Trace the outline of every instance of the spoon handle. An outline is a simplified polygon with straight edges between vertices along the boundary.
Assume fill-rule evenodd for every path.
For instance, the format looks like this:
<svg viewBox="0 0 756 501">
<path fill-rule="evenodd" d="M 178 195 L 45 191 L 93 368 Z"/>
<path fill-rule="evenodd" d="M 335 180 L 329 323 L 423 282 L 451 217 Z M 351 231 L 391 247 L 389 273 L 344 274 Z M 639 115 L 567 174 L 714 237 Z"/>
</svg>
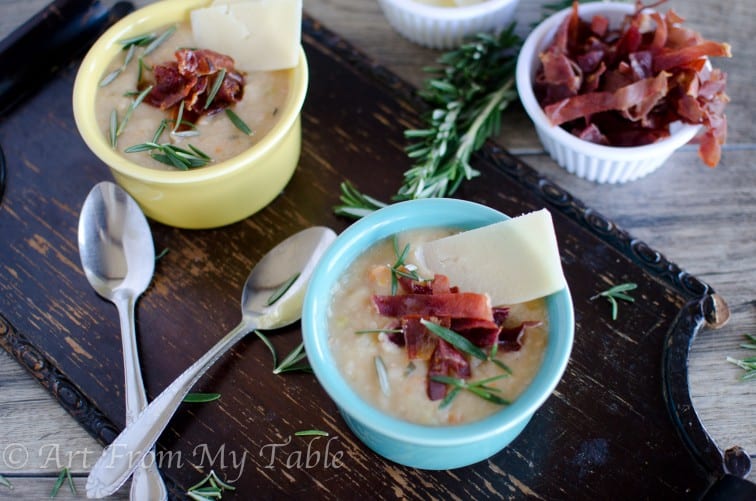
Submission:
<svg viewBox="0 0 756 501">
<path fill-rule="evenodd" d="M 88 498 L 100 498 L 110 495 L 120 487 L 143 461 L 144 457 L 148 454 L 191 388 L 210 366 L 238 341 L 255 328 L 255 322 L 250 318 L 244 316 L 239 325 L 231 331 L 191 366 L 180 375 L 137 416 L 135 420 L 126 427 L 105 450 L 92 469 L 87 480 L 86 489 Z"/>
<path fill-rule="evenodd" d="M 136 298 L 131 294 L 113 299 L 118 310 L 121 329 L 124 370 L 126 413 L 126 425 L 132 423 L 143 409 L 147 407 L 147 398 L 140 367 L 138 356 L 134 313 Z M 166 500 L 168 495 L 166 486 L 160 474 L 155 460 L 154 449 L 150 449 L 144 459 L 139 461 L 138 466 L 134 472 L 130 493 L 130 499 L 135 501 L 148 499 L 158 501 Z"/>
</svg>

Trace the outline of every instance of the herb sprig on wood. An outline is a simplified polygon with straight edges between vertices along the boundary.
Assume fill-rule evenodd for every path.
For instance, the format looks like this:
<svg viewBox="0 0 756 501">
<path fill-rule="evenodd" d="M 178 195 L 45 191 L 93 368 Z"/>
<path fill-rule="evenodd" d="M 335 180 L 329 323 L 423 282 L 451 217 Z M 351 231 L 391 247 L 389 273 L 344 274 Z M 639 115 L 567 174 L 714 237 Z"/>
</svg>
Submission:
<svg viewBox="0 0 756 501">
<path fill-rule="evenodd" d="M 628 302 L 633 302 L 636 300 L 631 296 L 626 293 L 637 288 L 637 284 L 633 283 L 624 283 L 612 287 L 591 297 L 590 300 L 594 300 L 602 297 L 606 298 L 611 305 L 612 310 L 611 315 L 612 320 L 617 320 L 618 314 L 619 304 L 617 300 L 622 300 Z"/>
<path fill-rule="evenodd" d="M 441 67 L 427 70 L 435 76 L 428 79 L 420 95 L 432 109 L 425 116 L 425 127 L 405 131 L 405 137 L 411 142 L 405 150 L 414 163 L 404 174 L 404 182 L 394 197 L 395 201 L 453 195 L 463 181 L 480 175 L 470 164 L 471 155 L 482 146 L 487 138 L 499 133 L 502 111 L 518 97 L 514 86 L 516 57 L 522 42 L 512 25 L 498 35 L 478 34 L 456 49 L 443 54 L 439 60 Z M 341 185 L 341 204 L 333 209 L 337 214 L 352 217 L 360 217 L 386 204 L 359 192 L 357 188 L 347 182 Z"/>
<path fill-rule="evenodd" d="M 743 381 L 756 381 L 756 356 L 749 357 L 741 359 L 737 359 L 729 356 L 725 360 L 739 367 L 745 371 L 740 378 Z M 748 342 L 741 344 L 739 347 L 750 350 L 756 350 L 756 336 L 748 334 L 744 334 Z"/>
</svg>

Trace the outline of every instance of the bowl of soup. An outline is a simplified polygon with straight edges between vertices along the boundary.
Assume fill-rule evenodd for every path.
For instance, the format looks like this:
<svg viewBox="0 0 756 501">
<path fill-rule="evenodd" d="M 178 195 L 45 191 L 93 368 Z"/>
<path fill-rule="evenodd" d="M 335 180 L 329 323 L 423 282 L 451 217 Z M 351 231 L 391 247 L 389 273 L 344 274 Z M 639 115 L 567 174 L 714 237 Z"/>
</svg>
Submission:
<svg viewBox="0 0 756 501">
<path fill-rule="evenodd" d="M 194 229 L 219 227 L 245 219 L 272 202 L 290 180 L 298 164 L 301 150 L 301 112 L 308 84 L 308 67 L 304 51 L 297 41 L 293 56 L 283 67 L 249 69 L 197 35 L 192 17 L 199 11 L 215 8 L 210 0 L 164 0 L 139 9 L 116 23 L 101 36 L 87 53 L 77 73 L 73 94 L 73 106 L 76 125 L 87 146 L 109 168 L 115 180 L 134 197 L 149 218 L 171 226 Z M 292 10 L 292 16 L 302 15 L 300 10 Z M 261 5 L 271 2 L 252 2 Z"/>
<path fill-rule="evenodd" d="M 436 198 L 397 203 L 367 215 L 340 234 L 319 263 L 306 292 L 303 309 L 302 330 L 308 358 L 318 381 L 337 405 L 347 426 L 364 444 L 383 457 L 406 466 L 432 470 L 456 468 L 479 462 L 499 452 L 518 436 L 558 384 L 569 360 L 574 334 L 574 315 L 568 287 L 515 304 L 494 304 L 487 290 L 476 290 L 475 279 L 460 288 L 446 275 L 435 272 L 429 258 L 418 251 L 445 239 L 510 220 L 508 216 L 484 205 L 461 200 Z M 481 272 L 496 275 L 481 262 Z"/>
</svg>

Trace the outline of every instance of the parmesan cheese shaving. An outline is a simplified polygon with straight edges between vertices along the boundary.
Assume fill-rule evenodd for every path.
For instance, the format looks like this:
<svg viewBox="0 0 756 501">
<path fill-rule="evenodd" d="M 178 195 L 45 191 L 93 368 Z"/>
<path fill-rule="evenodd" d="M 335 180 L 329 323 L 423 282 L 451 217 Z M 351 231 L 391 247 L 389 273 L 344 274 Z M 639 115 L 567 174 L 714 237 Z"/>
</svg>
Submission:
<svg viewBox="0 0 756 501">
<path fill-rule="evenodd" d="M 302 0 L 217 0 L 209 7 L 192 10 L 190 17 L 193 34 L 198 46 L 231 56 L 235 61 L 236 67 L 247 72 L 279 70 L 294 67 L 298 62 L 301 38 Z"/>
<path fill-rule="evenodd" d="M 548 210 L 544 209 L 501 222 L 421 244 L 415 248 L 415 259 L 430 272 L 447 275 L 452 285 L 458 286 L 460 290 L 487 293 L 493 305 L 507 305 L 525 302 L 554 293 L 566 287 L 551 216 Z"/>
</svg>

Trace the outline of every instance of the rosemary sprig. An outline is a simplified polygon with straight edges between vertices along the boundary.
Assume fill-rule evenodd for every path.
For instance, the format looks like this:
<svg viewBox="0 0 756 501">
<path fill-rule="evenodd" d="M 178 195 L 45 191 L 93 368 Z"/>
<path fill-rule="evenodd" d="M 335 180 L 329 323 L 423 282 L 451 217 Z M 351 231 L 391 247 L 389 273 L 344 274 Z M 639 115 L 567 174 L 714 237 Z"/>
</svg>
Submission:
<svg viewBox="0 0 756 501">
<path fill-rule="evenodd" d="M 440 409 L 448 406 L 460 391 L 466 390 L 483 399 L 498 405 L 510 405 L 510 401 L 501 397 L 497 394 L 500 390 L 494 387 L 488 386 L 488 384 L 507 376 L 506 374 L 502 374 L 474 382 L 469 382 L 464 379 L 438 375 L 431 376 L 431 380 L 453 386 L 439 405 Z"/>
<path fill-rule="evenodd" d="M 50 498 L 55 498 L 64 482 L 67 481 L 70 490 L 73 495 L 77 495 L 77 491 L 70 473 L 69 469 L 65 466 L 61 471 L 52 489 L 50 494 Z"/>
<path fill-rule="evenodd" d="M 432 109 L 424 118 L 425 128 L 404 131 L 410 143 L 405 150 L 414 163 L 404 174 L 404 181 L 392 200 L 404 200 L 452 195 L 464 180 L 471 179 L 479 174 L 470 164 L 471 155 L 485 143 L 486 139 L 497 134 L 500 128 L 502 112 L 517 96 L 514 84 L 516 57 L 522 42 L 511 26 L 496 36 L 482 33 L 470 38 L 458 48 L 443 54 L 438 61 L 442 67 L 428 71 L 436 75 L 427 80 L 420 95 Z M 361 194 L 351 185 L 342 182 L 341 188 L 343 205 L 334 208 L 337 214 L 353 217 L 360 217 L 383 203 Z"/>
<path fill-rule="evenodd" d="M 288 372 L 304 372 L 311 373 L 312 369 L 306 359 L 306 353 L 304 350 L 304 343 L 302 342 L 296 347 L 279 363 L 277 361 L 277 352 L 272 342 L 259 330 L 253 331 L 257 336 L 267 347 L 272 355 L 273 363 L 273 373 L 277 375 Z"/>
<path fill-rule="evenodd" d="M 170 143 L 164 143 L 160 144 L 153 142 L 147 142 L 134 145 L 125 149 L 124 153 L 150 152 L 150 156 L 159 162 L 174 166 L 180 170 L 187 170 L 208 165 L 213 160 L 210 156 L 192 145 L 188 143 L 188 149 L 182 148 Z"/>
<path fill-rule="evenodd" d="M 398 250 L 398 237 L 394 234 L 392 242 L 394 253 L 396 259 L 393 265 L 390 266 L 391 276 L 391 295 L 396 295 L 398 291 L 398 268 L 404 266 L 405 259 L 410 247 L 407 243 L 401 252 Z"/>
<path fill-rule="evenodd" d="M 301 273 L 296 273 L 288 279 L 275 291 L 270 295 L 266 302 L 266 306 L 271 306 L 281 298 L 290 288 L 296 281 L 299 277 Z"/>
<path fill-rule="evenodd" d="M 303 342 L 296 347 L 283 359 L 279 365 L 274 368 L 273 373 L 277 375 L 288 372 L 312 372 L 312 369 L 306 359 L 306 353 L 304 350 L 304 346 Z"/>
<path fill-rule="evenodd" d="M 334 212 L 339 215 L 358 219 L 372 212 L 388 205 L 387 204 L 369 196 L 361 193 L 350 181 L 343 181 L 340 186 L 341 193 L 340 198 L 343 204 L 334 207 Z"/>
<path fill-rule="evenodd" d="M 99 87 L 105 87 L 114 81 L 126 68 L 130 62 L 134 59 L 137 47 L 146 47 L 143 52 L 138 58 L 139 65 L 137 82 L 141 81 L 141 77 L 144 64 L 143 58 L 148 55 L 156 49 L 176 31 L 176 26 L 173 26 L 159 36 L 152 34 L 143 34 L 118 41 L 125 52 L 124 60 L 121 65 L 101 79 Z"/>
<path fill-rule="evenodd" d="M 210 499 L 221 499 L 223 492 L 227 490 L 232 491 L 236 490 L 236 488 L 229 484 L 221 480 L 212 469 L 209 474 L 198 483 L 189 488 L 186 493 L 188 497 L 196 501 L 206 501 Z"/>
<path fill-rule="evenodd" d="M 630 282 L 614 286 L 591 297 L 590 300 L 594 300 L 601 297 L 605 297 L 611 305 L 612 309 L 612 320 L 616 320 L 618 316 L 618 307 L 619 309 L 618 299 L 628 302 L 633 302 L 636 300 L 627 294 L 625 293 L 637 288 L 637 284 Z"/>
<path fill-rule="evenodd" d="M 10 481 L 10 480 L 1 474 L 0 475 L 0 485 L 4 486 L 11 490 L 15 489 Z"/>
<path fill-rule="evenodd" d="M 222 395 L 218 393 L 198 393 L 189 393 L 184 397 L 183 402 L 188 403 L 206 403 L 218 400 Z"/>
<path fill-rule="evenodd" d="M 745 359 L 738 359 L 728 356 L 726 360 L 744 370 L 746 372 L 739 378 L 743 381 L 756 380 L 756 356 L 744 358 Z M 749 342 L 740 344 L 742 348 L 750 350 L 756 350 L 756 336 L 748 334 L 743 334 Z"/>
</svg>

